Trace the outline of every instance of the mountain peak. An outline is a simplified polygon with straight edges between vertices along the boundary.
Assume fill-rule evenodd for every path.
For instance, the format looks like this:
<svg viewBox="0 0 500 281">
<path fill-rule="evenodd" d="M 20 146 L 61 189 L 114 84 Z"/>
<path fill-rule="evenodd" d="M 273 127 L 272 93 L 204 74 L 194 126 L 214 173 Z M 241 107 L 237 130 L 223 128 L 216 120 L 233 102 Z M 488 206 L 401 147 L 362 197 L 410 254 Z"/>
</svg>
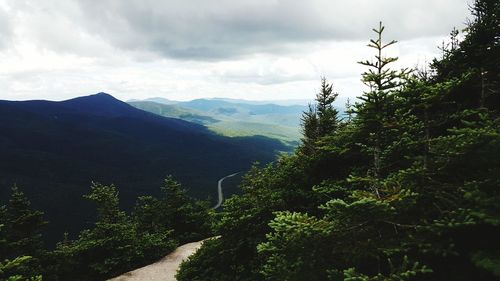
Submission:
<svg viewBox="0 0 500 281">
<path fill-rule="evenodd" d="M 100 92 L 98 93 L 86 96 L 78 97 L 79 98 L 94 98 L 107 99 L 120 101 L 111 95 L 107 93 L 103 92 Z"/>
<path fill-rule="evenodd" d="M 99 92 L 99 93 L 91 95 L 79 97 L 68 100 L 62 102 L 68 107 L 73 108 L 78 111 L 83 112 L 90 113 L 98 115 L 106 115 L 113 116 L 126 115 L 131 113 L 135 111 L 135 109 L 127 104 L 117 99 L 111 95 L 103 92 Z"/>
<path fill-rule="evenodd" d="M 107 93 L 103 92 L 100 92 L 95 94 L 84 96 L 82 96 L 63 101 L 63 103 L 71 104 L 76 103 L 99 103 L 104 102 L 111 103 L 113 102 L 124 103 L 111 95 Z"/>
</svg>

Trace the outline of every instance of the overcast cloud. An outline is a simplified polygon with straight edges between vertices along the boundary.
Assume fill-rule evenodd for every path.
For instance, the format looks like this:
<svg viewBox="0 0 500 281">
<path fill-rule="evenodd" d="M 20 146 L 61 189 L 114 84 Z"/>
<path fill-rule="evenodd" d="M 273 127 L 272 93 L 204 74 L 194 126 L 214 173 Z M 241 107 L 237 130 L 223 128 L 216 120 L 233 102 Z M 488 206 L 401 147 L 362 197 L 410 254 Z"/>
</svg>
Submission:
<svg viewBox="0 0 500 281">
<path fill-rule="evenodd" d="M 373 55 L 365 45 L 371 35 L 371 30 L 381 19 L 387 27 L 386 38 L 400 40 L 399 44 L 391 50 L 391 54 L 400 56 L 400 65 L 410 66 L 423 65 L 438 54 L 437 46 L 454 27 L 462 28 L 468 14 L 468 2 L 459 0 L 422 0 L 418 1 L 390 0 L 308 0 L 222 0 L 204 1 L 188 0 L 176 1 L 152 0 L 0 0 L 0 99 L 63 99 L 104 91 L 123 99 L 160 96 L 172 99 L 188 99 L 213 96 L 253 99 L 313 98 L 321 74 L 333 81 L 338 92 L 345 96 L 357 96 L 363 90 L 358 76 L 364 69 L 355 62 Z"/>
</svg>

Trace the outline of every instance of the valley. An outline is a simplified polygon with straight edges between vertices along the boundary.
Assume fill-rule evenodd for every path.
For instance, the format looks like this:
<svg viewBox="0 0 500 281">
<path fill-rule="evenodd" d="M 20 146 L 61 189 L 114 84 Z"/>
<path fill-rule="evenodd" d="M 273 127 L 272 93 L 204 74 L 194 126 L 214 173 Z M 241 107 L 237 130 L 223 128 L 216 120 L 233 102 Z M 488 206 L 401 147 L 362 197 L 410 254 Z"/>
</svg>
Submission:
<svg viewBox="0 0 500 281">
<path fill-rule="evenodd" d="M 292 104 L 282 105 L 270 103 L 227 99 L 200 99 L 183 102 L 167 100 L 159 98 L 151 98 L 143 101 L 137 100 L 128 101 L 129 104 L 140 109 L 163 116 L 178 118 L 191 122 L 204 125 L 210 130 L 220 135 L 232 137 L 252 136 L 259 135 L 279 140 L 288 146 L 293 147 L 297 146 L 300 139 L 300 119 L 302 114 L 307 108 L 304 101 L 296 101 L 303 104 Z"/>
<path fill-rule="evenodd" d="M 442 1 L 226 1 L 217 5 L 209 1 L 31 1 L 0 1 L 0 281 L 131 281 L 135 280 L 220 281 L 436 281 L 500 281 L 500 0 Z"/>
<path fill-rule="evenodd" d="M 0 166 L 0 194 L 4 199 L 8 196 L 11 186 L 18 185 L 32 200 L 34 206 L 44 211 L 50 223 L 47 236 L 50 244 L 59 240 L 64 232 L 75 234 L 92 223 L 94 214 L 90 204 L 81 197 L 88 192 L 91 181 L 119 186 L 122 205 L 127 209 L 131 208 L 138 196 L 158 194 L 161 183 L 167 175 L 172 175 L 187 188 L 190 195 L 202 199 L 218 200 L 215 184 L 221 177 L 237 170 L 247 170 L 254 161 L 265 163 L 273 160 L 278 152 L 291 149 L 280 141 L 263 136 L 227 137 L 213 133 L 202 125 L 175 118 L 168 118 L 137 109 L 104 93 L 59 102 L 43 101 L 0 101 Z"/>
</svg>

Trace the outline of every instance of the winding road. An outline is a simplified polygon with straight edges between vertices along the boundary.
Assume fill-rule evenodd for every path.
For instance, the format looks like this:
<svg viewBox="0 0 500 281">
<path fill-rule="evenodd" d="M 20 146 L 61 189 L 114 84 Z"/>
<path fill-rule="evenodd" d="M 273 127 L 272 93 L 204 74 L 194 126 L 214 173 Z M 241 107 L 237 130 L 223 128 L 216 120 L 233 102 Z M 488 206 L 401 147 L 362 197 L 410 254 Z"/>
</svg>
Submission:
<svg viewBox="0 0 500 281">
<path fill-rule="evenodd" d="M 211 209 L 215 209 L 214 210 L 220 207 L 224 199 L 222 189 L 222 182 L 226 179 L 235 176 L 241 172 L 237 172 L 226 176 L 222 178 L 218 181 L 218 200 L 217 204 Z"/>
</svg>

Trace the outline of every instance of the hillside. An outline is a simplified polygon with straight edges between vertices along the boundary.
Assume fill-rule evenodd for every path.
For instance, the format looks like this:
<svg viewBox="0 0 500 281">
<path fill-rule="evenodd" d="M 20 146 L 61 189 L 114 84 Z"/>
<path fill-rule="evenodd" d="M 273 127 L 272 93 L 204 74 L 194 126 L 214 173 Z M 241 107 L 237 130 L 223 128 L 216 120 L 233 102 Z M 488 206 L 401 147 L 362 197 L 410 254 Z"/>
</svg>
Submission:
<svg viewBox="0 0 500 281">
<path fill-rule="evenodd" d="M 260 135 L 272 138 L 278 139 L 291 146 L 296 146 L 300 137 L 300 119 L 302 114 L 308 107 L 301 105 L 281 105 L 269 103 L 262 103 L 241 100 L 221 99 L 200 99 L 184 102 L 177 102 L 169 101 L 169 104 L 164 103 L 160 98 L 153 98 L 142 101 L 129 101 L 129 104 L 140 109 L 164 116 L 177 118 L 196 123 L 206 125 L 208 129 L 218 134 L 231 137 L 240 136 L 251 136 Z"/>
<path fill-rule="evenodd" d="M 0 101 L 0 197 L 6 198 L 10 188 L 14 184 L 22 188 L 32 200 L 35 207 L 45 211 L 47 219 L 51 222 L 48 236 L 51 241 L 57 240 L 64 231 L 75 233 L 92 221 L 93 213 L 89 211 L 89 205 L 82 199 L 82 195 L 88 192 L 91 181 L 120 185 L 120 196 L 125 207 L 129 208 L 138 195 L 155 194 L 166 175 L 171 174 L 188 188 L 191 195 L 201 198 L 216 198 L 215 184 L 220 177 L 232 172 L 248 169 L 253 161 L 267 162 L 273 160 L 277 151 L 286 149 L 280 142 L 263 137 L 229 138 L 219 136 L 209 131 L 203 126 L 178 119 L 163 117 L 137 109 L 106 94 L 98 94 L 59 102 L 45 101 Z"/>
<path fill-rule="evenodd" d="M 203 125 L 206 125 L 218 122 L 221 120 L 216 119 L 208 114 L 198 111 L 181 107 L 177 105 L 173 104 L 166 104 L 158 102 L 144 100 L 146 101 L 129 101 L 128 103 L 133 106 L 139 109 L 153 113 L 159 115 L 167 117 L 178 118 L 187 121 Z"/>
<path fill-rule="evenodd" d="M 316 94 L 312 105 L 298 106 L 221 98 L 176 101 L 159 98 L 124 103 L 104 93 L 58 102 L 39 100 L 17 102 L 0 100 L 0 280 L 66 280 L 289 281 L 500 281 L 500 0 L 476 0 L 461 4 L 471 11 L 462 28 L 453 28 L 428 65 L 413 67 L 409 60 L 419 58 L 448 26 L 458 4 L 382 1 L 360 5 L 333 3 L 286 1 L 218 5 L 183 2 L 187 12 L 171 3 L 127 2 L 123 11 L 116 0 L 109 6 L 91 4 L 93 27 L 114 29 L 85 38 L 84 28 L 75 28 L 83 39 L 117 37 L 121 44 L 85 62 L 85 72 L 78 72 L 78 56 L 70 55 L 72 83 L 79 78 L 93 86 L 97 83 L 123 89 L 123 95 L 158 93 L 170 97 L 207 97 L 214 93 L 237 97 L 305 97 L 307 89 Z M 17 79 L 5 92 L 16 98 L 26 93 L 44 91 L 44 97 L 63 95 L 64 68 L 49 43 L 42 45 L 33 40 L 17 46 L 13 37 L 3 55 L 22 54 L 25 47 L 33 60 L 14 60 L 0 76 Z M 15 21 L 12 32 L 30 38 L 30 30 L 39 37 L 65 30 L 42 25 L 44 33 Z M 43 49 L 58 80 L 46 80 L 37 69 L 45 61 L 31 54 L 35 48 Z M 366 26 L 376 20 L 365 54 L 358 39 L 365 36 L 360 27 Z M 351 84 L 355 61 L 361 66 L 362 89 Z M 11 8 L 11 0 L 7 11 L 36 20 L 42 15 Z M 103 63 L 114 75 L 91 75 L 90 70 L 100 70 Z M 40 76 L 35 83 L 23 83 L 27 70 Z M 56 36 L 59 48 L 79 41 Z M 91 45 L 81 45 L 87 59 L 97 50 Z M 78 21 L 79 12 L 74 5 L 66 6 L 73 10 L 67 19 Z M 313 87 L 310 78 L 324 71 L 325 75 Z M 123 58 L 108 52 L 131 48 Z M 358 95 L 342 109 L 343 97 Z M 55 13 L 50 13 L 56 24 L 67 23 Z M 300 133 L 300 137 L 287 134 L 286 127 Z M 44 10 L 33 1 L 29 4 L 38 12 Z M 45 84 L 53 84 L 54 92 L 44 90 Z M 149 42 L 162 50 L 139 45 Z M 379 18 L 391 23 L 388 30 Z M 278 154 L 294 145 L 293 151 Z M 110 67 L 117 60 L 121 67 Z M 255 159 L 264 163 L 251 165 Z"/>
<path fill-rule="evenodd" d="M 373 56 L 359 62 L 365 69 L 361 77 L 368 89 L 360 94 L 359 101 L 349 108 L 353 114 L 342 120 L 333 104 L 337 97 L 332 83 L 323 78 L 316 100 L 318 106 L 304 114 L 303 140 L 294 153 L 282 157 L 272 165 L 253 169 L 243 177 L 242 193 L 225 201 L 216 229 L 219 239 L 209 240 L 187 261 L 182 263 L 176 278 L 180 281 L 247 281 L 262 280 L 271 281 L 334 280 L 379 281 L 500 280 L 500 111 L 500 43 L 500 1 L 478 0 L 470 6 L 474 19 L 469 19 L 464 34 L 455 29 L 450 34 L 450 39 L 442 44 L 442 57 L 434 59 L 426 69 L 401 68 L 395 63 L 399 58 L 390 56 L 396 42 L 385 36 L 385 28 L 381 21 L 373 30 L 374 36 L 367 42 Z"/>
</svg>

